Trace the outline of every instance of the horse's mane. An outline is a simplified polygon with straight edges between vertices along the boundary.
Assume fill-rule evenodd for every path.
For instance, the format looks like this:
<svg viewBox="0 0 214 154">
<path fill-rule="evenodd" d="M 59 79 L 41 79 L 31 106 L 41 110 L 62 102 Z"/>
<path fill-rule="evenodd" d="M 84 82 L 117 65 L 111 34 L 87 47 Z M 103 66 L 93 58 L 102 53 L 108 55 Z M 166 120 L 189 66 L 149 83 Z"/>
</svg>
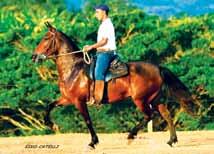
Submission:
<svg viewBox="0 0 214 154">
<path fill-rule="evenodd" d="M 78 42 L 71 36 L 68 37 L 66 34 L 61 31 L 58 31 L 66 42 L 68 42 L 72 47 L 74 51 L 78 51 L 81 49 L 77 46 Z"/>
<path fill-rule="evenodd" d="M 76 53 L 72 55 L 75 57 L 73 62 L 74 62 L 72 67 L 71 68 L 71 74 L 69 78 L 70 81 L 73 81 L 74 79 L 78 74 L 81 69 L 84 68 L 84 64 L 83 55 L 80 51 L 80 53 Z M 68 52 L 78 51 L 80 50 L 78 46 L 75 44 L 77 44 L 77 40 L 76 42 L 75 39 L 71 37 L 69 37 L 64 33 L 60 31 L 57 31 L 61 34 L 63 41 L 64 41 L 69 44 L 72 48 L 73 49 Z"/>
</svg>

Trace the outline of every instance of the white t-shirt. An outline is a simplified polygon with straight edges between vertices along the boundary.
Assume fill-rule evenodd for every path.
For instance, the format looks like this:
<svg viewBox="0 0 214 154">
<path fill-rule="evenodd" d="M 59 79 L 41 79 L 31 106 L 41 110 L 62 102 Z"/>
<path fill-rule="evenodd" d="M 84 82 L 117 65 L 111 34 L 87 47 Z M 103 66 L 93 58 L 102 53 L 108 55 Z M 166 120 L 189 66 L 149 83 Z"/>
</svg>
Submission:
<svg viewBox="0 0 214 154">
<path fill-rule="evenodd" d="M 108 40 L 106 44 L 104 46 L 100 47 L 100 48 L 112 50 L 116 50 L 115 34 L 114 27 L 110 19 L 111 18 L 108 18 L 104 20 L 99 27 L 98 32 L 97 38 L 97 42 L 99 42 L 99 41 L 103 39 L 101 38 L 107 38 Z"/>
</svg>

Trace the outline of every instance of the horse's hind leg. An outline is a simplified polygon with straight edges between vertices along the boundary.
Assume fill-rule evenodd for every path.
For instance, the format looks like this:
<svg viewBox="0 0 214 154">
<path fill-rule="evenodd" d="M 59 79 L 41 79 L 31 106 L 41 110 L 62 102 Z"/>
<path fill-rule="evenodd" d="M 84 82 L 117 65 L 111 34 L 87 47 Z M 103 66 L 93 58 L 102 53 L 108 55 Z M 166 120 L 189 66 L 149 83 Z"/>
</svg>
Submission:
<svg viewBox="0 0 214 154">
<path fill-rule="evenodd" d="M 166 106 L 167 105 L 161 104 L 159 104 L 158 107 L 158 109 L 162 117 L 167 121 L 170 131 L 170 140 L 166 143 L 169 144 L 171 147 L 172 145 L 172 144 L 177 142 L 178 141 L 177 138 L 175 127 L 173 123 L 173 121 L 170 115 L 170 113 Z"/>
<path fill-rule="evenodd" d="M 139 110 L 144 113 L 144 120 L 139 122 L 139 124 L 138 124 L 129 132 L 128 139 L 134 139 L 134 138 L 137 134 L 140 129 L 147 125 L 147 123 L 151 120 L 151 116 L 152 114 L 150 108 L 148 106 L 144 106 L 143 102 L 140 100 L 134 100 L 135 105 L 139 108 L 137 109 L 141 109 Z"/>
<path fill-rule="evenodd" d="M 128 139 L 134 139 L 135 136 L 137 136 L 138 131 L 143 128 L 143 127 L 147 125 L 147 124 L 150 120 L 150 119 L 145 113 L 144 116 L 144 120 L 139 122 L 133 129 L 129 132 Z"/>
</svg>

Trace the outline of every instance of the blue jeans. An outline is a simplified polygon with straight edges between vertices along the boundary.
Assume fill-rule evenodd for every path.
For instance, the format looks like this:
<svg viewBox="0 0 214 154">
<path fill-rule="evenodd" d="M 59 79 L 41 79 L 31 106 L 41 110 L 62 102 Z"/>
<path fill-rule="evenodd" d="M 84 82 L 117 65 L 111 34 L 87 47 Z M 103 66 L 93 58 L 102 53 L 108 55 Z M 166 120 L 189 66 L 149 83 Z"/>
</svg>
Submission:
<svg viewBox="0 0 214 154">
<path fill-rule="evenodd" d="M 97 53 L 97 58 L 95 68 L 95 79 L 98 80 L 102 80 L 104 81 L 106 73 L 111 61 L 112 61 L 115 55 L 115 53 L 113 52 L 101 52 Z"/>
</svg>

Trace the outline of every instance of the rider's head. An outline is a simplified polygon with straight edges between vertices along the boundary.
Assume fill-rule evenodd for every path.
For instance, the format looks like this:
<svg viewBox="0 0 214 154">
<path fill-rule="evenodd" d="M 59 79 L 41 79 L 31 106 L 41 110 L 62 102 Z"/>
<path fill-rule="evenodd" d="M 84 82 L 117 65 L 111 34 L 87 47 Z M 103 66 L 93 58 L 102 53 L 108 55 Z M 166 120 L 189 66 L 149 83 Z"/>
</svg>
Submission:
<svg viewBox="0 0 214 154">
<path fill-rule="evenodd" d="M 106 5 L 102 5 L 104 4 L 100 5 L 99 5 L 95 7 L 95 12 L 96 10 L 95 14 L 96 18 L 101 21 L 102 21 L 108 17 L 109 7 Z"/>
</svg>

